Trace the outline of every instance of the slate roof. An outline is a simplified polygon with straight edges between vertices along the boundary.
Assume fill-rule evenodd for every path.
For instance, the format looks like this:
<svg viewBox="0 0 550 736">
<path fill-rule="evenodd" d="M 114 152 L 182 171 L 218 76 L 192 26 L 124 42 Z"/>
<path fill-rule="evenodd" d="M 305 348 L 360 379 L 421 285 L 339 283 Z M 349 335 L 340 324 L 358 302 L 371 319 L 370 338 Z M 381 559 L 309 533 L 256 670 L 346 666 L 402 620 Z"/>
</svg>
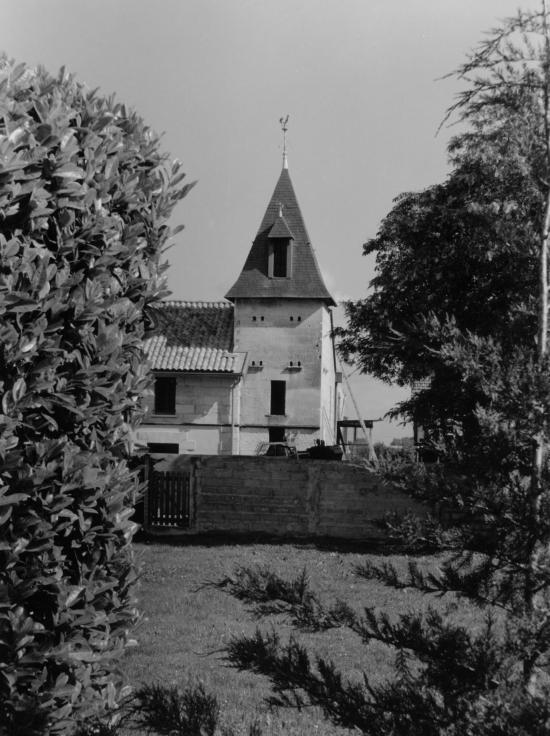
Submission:
<svg viewBox="0 0 550 736">
<path fill-rule="evenodd" d="M 146 339 L 144 346 L 147 358 L 153 371 L 178 371 L 239 374 L 243 371 L 246 353 L 233 353 L 233 305 L 226 302 L 208 302 L 166 301 L 156 310 L 157 330 L 155 335 Z"/>
<path fill-rule="evenodd" d="M 269 239 L 284 238 L 286 239 L 289 238 L 295 239 L 293 234 L 288 225 L 284 217 L 280 214 L 275 221 L 275 222 L 269 231 L 268 236 Z"/>
<path fill-rule="evenodd" d="M 238 298 L 278 298 L 321 299 L 333 307 L 335 303 L 325 285 L 307 232 L 290 177 L 288 169 L 283 168 L 257 234 L 240 275 L 226 295 L 227 299 L 233 301 Z M 287 237 L 286 231 L 290 232 L 292 239 L 292 269 L 291 276 L 287 278 L 269 278 L 268 273 L 268 246 L 270 237 Z"/>
</svg>

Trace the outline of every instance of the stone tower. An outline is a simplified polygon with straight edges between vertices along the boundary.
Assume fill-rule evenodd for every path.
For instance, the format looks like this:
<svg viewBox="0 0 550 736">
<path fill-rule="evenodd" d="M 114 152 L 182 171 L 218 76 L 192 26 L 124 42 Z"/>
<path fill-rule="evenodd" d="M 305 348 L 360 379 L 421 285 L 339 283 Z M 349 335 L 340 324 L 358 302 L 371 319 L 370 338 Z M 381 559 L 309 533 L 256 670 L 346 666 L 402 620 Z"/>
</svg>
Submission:
<svg viewBox="0 0 550 736">
<path fill-rule="evenodd" d="M 248 353 L 248 368 L 242 389 L 240 419 L 240 454 L 252 454 L 260 441 L 287 441 L 301 449 L 308 447 L 318 438 L 330 444 L 336 443 L 336 424 L 340 408 L 340 395 L 333 342 L 331 309 L 335 304 L 323 281 L 288 171 L 285 154 L 282 171 L 240 275 L 226 295 L 227 299 L 234 303 L 234 351 Z"/>
</svg>

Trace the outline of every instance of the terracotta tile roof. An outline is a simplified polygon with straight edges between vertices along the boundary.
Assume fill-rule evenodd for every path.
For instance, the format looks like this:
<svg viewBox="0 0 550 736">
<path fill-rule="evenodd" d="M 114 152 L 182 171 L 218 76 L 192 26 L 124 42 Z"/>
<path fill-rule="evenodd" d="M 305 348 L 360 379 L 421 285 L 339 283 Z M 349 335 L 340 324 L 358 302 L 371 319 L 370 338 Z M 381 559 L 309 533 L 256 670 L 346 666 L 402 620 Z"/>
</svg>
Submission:
<svg viewBox="0 0 550 736">
<path fill-rule="evenodd" d="M 233 301 L 238 298 L 278 298 L 321 299 L 334 306 L 334 302 L 324 283 L 302 216 L 288 171 L 283 168 L 257 234 L 240 275 L 226 295 L 227 299 Z M 292 235 L 292 272 L 289 278 L 269 278 L 268 273 L 268 243 L 270 237 L 274 237 L 272 230 L 274 226 L 279 230 L 278 219 L 283 220 Z"/>
<path fill-rule="evenodd" d="M 205 302 L 165 301 L 156 312 L 158 328 L 157 334 L 147 339 L 144 345 L 148 361 L 154 371 L 178 371 L 227 373 L 240 374 L 243 370 L 246 354 L 232 352 L 233 342 L 233 306 L 225 302 Z"/>
</svg>

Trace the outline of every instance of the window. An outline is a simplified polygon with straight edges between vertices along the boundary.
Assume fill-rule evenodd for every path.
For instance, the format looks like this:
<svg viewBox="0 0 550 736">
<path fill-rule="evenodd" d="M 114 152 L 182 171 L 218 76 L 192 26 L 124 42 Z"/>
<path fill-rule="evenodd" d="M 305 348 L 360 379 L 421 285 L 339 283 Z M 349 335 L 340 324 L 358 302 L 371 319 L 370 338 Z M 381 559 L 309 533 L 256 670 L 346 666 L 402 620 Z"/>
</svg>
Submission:
<svg viewBox="0 0 550 736">
<path fill-rule="evenodd" d="M 271 403 L 270 414 L 275 415 L 285 415 L 286 381 L 271 381 Z"/>
<path fill-rule="evenodd" d="M 148 443 L 148 449 L 150 453 L 157 454 L 179 454 L 179 444 L 175 443 Z"/>
<path fill-rule="evenodd" d="M 276 442 L 285 442 L 285 427 L 272 427 L 268 429 L 269 435 L 269 443 Z"/>
<path fill-rule="evenodd" d="M 269 244 L 268 259 L 268 276 L 271 278 L 285 278 L 290 276 L 290 241 L 285 238 L 271 240 Z"/>
<path fill-rule="evenodd" d="M 155 414 L 175 415 L 176 411 L 176 379 L 173 377 L 157 377 L 155 381 L 154 391 L 155 395 L 155 399 L 154 408 Z"/>
<path fill-rule="evenodd" d="M 273 277 L 287 277 L 287 242 L 282 242 L 280 243 L 274 243 L 273 248 Z"/>
</svg>

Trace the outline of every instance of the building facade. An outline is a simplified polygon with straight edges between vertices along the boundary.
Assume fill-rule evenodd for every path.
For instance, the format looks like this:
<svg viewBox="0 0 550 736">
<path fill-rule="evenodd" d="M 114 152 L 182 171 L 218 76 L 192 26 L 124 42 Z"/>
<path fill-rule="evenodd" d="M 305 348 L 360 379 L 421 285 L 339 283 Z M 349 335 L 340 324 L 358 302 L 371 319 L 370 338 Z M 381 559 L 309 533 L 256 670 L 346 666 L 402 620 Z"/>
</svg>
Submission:
<svg viewBox="0 0 550 736">
<path fill-rule="evenodd" d="M 145 342 L 146 356 L 155 376 L 154 391 L 148 402 L 146 417 L 136 436 L 139 443 L 148 445 L 152 454 L 240 454 L 239 440 L 240 411 L 242 386 L 246 370 L 246 353 L 233 352 L 234 332 L 233 306 L 227 302 L 201 302 L 167 301 L 158 309 L 156 334 Z"/>
<path fill-rule="evenodd" d="M 287 441 L 302 450 L 321 440 L 328 444 L 336 444 L 336 426 L 342 410 L 340 375 L 337 371 L 331 308 L 336 305 L 324 284 L 285 162 L 282 171 L 242 270 L 223 302 L 209 303 L 168 302 L 159 309 L 159 333 L 146 342 L 146 352 L 155 376 L 155 394 L 150 403 L 147 418 L 137 437 L 154 452 L 217 454 L 254 454 L 261 442 Z"/>
</svg>

